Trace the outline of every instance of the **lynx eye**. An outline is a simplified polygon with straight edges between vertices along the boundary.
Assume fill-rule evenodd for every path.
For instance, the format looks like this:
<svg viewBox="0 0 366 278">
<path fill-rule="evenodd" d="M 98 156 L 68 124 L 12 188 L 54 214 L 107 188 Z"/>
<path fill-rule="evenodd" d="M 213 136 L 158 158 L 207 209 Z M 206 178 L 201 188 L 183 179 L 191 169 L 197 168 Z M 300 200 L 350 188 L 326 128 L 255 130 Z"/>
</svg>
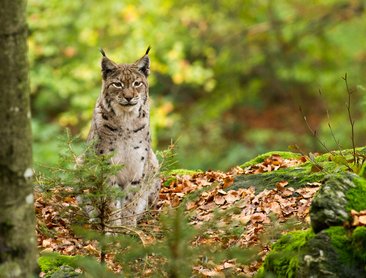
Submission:
<svg viewBox="0 0 366 278">
<path fill-rule="evenodd" d="M 132 86 L 136 88 L 141 86 L 142 84 L 142 82 L 140 81 L 134 81 L 132 85 L 134 85 Z"/>
<path fill-rule="evenodd" d="M 113 87 L 120 89 L 124 87 L 124 84 L 120 82 L 115 82 L 111 84 Z"/>
</svg>

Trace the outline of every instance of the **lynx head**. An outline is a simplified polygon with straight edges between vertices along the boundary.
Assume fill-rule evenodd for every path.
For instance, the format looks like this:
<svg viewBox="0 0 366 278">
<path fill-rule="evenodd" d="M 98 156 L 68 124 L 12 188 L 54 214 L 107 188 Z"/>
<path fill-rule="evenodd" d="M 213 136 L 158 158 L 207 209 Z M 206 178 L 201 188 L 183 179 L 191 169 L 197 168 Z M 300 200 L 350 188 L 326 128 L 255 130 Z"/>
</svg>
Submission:
<svg viewBox="0 0 366 278">
<path fill-rule="evenodd" d="M 150 48 L 149 46 L 144 56 L 131 64 L 117 64 L 108 58 L 103 50 L 101 48 L 101 53 L 103 56 L 101 63 L 102 76 L 103 80 L 102 94 L 106 102 L 115 110 L 131 111 L 146 103 L 148 96 L 148 84 L 147 80 L 150 70 L 150 61 L 148 55 Z"/>
</svg>

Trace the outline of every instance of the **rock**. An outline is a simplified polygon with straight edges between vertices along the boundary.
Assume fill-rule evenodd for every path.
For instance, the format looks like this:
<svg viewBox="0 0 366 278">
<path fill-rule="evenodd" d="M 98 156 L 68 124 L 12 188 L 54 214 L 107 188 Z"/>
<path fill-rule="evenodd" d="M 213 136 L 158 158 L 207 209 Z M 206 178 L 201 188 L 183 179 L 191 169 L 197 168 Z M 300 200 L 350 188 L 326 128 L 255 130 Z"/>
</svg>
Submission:
<svg viewBox="0 0 366 278">
<path fill-rule="evenodd" d="M 288 181 L 287 187 L 292 187 L 296 189 L 308 186 L 315 182 L 319 182 L 323 180 L 326 174 L 322 172 L 316 172 L 312 173 L 309 165 L 300 165 L 303 167 L 295 167 L 280 169 L 275 171 L 258 174 L 246 175 L 242 175 L 235 177 L 233 185 L 228 188 L 229 189 L 237 190 L 239 188 L 248 188 L 254 186 L 256 194 L 257 194 L 265 189 L 275 189 L 278 182 Z"/>
<path fill-rule="evenodd" d="M 353 154 L 345 150 L 342 155 L 332 154 L 327 154 L 317 157 L 313 157 L 311 162 L 307 162 L 293 167 L 281 168 L 276 171 L 237 177 L 230 189 L 244 187 L 254 186 L 257 192 L 267 189 L 272 189 L 280 182 L 285 181 L 289 183 L 285 186 L 296 188 L 303 187 L 315 182 L 321 182 L 322 186 L 316 194 L 312 202 L 310 212 L 311 229 L 293 232 L 284 235 L 272 246 L 272 250 L 268 253 L 262 266 L 257 273 L 257 277 L 358 277 L 366 277 L 366 203 L 365 199 L 366 193 L 366 165 L 358 176 L 348 171 L 352 168 L 345 156 Z M 266 156 L 261 156 L 251 161 L 251 163 L 263 160 Z"/>
<path fill-rule="evenodd" d="M 351 221 L 351 216 L 350 214 L 351 210 L 360 211 L 366 209 L 366 204 L 365 200 L 366 192 L 366 180 L 352 173 L 344 172 L 345 173 L 332 174 L 327 177 L 323 185 L 316 194 L 312 202 L 310 212 L 311 225 L 315 233 L 317 233 L 329 227 L 338 225 L 341 226 Z"/>
<path fill-rule="evenodd" d="M 352 180 L 357 176 L 350 173 L 344 173 L 342 174 L 334 174 L 327 177 L 324 183 L 315 196 L 312 202 L 310 211 L 311 225 L 313 229 L 316 233 L 331 226 L 343 225 L 345 222 L 350 220 L 350 216 L 347 210 L 348 201 L 346 197 L 347 190 L 356 187 Z"/>
<path fill-rule="evenodd" d="M 366 271 L 364 266 L 366 262 L 366 227 L 358 227 L 352 232 L 340 226 L 335 226 L 316 234 L 309 230 L 292 232 L 283 236 L 273 245 L 273 249 L 267 256 L 264 263 L 258 272 L 256 277 L 315 277 L 344 277 L 351 278 L 366 277 Z"/>
</svg>

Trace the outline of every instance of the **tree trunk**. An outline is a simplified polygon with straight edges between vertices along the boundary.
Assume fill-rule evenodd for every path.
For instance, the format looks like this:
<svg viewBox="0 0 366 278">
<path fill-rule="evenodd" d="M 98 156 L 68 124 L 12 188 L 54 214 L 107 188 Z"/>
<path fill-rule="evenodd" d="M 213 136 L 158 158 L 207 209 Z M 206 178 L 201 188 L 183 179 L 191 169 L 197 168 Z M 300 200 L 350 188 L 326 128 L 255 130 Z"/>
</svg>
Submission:
<svg viewBox="0 0 366 278">
<path fill-rule="evenodd" d="M 33 203 L 33 193 L 31 180 L 32 174 L 32 160 L 29 94 L 27 50 L 26 0 L 1 0 L 0 17 L 0 199 L 0 277 L 33 277 L 36 265 L 35 221 Z"/>
</svg>

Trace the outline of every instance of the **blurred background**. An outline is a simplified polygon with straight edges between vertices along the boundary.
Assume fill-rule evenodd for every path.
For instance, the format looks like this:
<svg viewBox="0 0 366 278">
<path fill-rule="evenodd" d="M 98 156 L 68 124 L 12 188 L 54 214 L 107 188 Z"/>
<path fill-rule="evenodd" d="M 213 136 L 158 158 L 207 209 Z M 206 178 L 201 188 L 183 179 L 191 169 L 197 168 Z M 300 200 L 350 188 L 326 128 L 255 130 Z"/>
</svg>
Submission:
<svg viewBox="0 0 366 278">
<path fill-rule="evenodd" d="M 327 127 L 330 123 L 340 145 L 345 148 L 351 147 L 350 127 L 345 104 L 348 97 L 342 77 L 347 73 L 353 101 L 352 112 L 355 120 L 356 144 L 362 147 L 366 141 L 366 121 L 362 120 L 366 102 L 366 20 L 364 0 L 343 1 L 339 0 L 217 0 L 208 1 L 186 0 L 177 1 L 167 0 L 131 1 L 103 0 L 64 1 L 54 0 L 28 0 L 28 8 L 30 73 L 35 163 L 53 164 L 57 161 L 59 152 L 58 137 L 64 135 L 66 126 L 76 135 L 86 138 L 93 110 L 101 85 L 99 47 L 103 48 L 111 59 L 117 62 L 133 62 L 144 54 L 147 46 L 151 45 L 151 60 L 150 93 L 152 100 L 151 114 L 154 149 L 164 150 L 173 142 L 177 152 L 178 167 L 194 169 L 227 169 L 268 150 L 287 150 L 289 145 L 297 144 L 304 152 L 325 151 L 311 135 L 303 118 L 304 113 L 307 117 L 307 122 L 330 149 L 338 148 Z"/>
</svg>

